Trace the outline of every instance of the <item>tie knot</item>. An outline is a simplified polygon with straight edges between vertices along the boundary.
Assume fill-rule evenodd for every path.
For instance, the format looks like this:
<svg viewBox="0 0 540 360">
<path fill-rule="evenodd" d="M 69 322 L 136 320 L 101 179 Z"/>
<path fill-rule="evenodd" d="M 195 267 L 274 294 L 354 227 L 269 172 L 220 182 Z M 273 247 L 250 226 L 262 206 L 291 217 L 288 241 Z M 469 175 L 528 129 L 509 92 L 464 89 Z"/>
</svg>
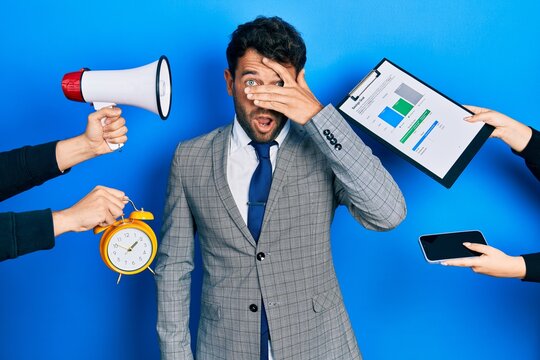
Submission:
<svg viewBox="0 0 540 360">
<path fill-rule="evenodd" d="M 268 159 L 270 156 L 270 147 L 274 145 L 277 145 L 277 141 L 273 141 L 265 143 L 260 143 L 253 141 L 252 140 L 249 144 L 254 148 L 258 158 L 259 159 L 263 158 Z"/>
</svg>

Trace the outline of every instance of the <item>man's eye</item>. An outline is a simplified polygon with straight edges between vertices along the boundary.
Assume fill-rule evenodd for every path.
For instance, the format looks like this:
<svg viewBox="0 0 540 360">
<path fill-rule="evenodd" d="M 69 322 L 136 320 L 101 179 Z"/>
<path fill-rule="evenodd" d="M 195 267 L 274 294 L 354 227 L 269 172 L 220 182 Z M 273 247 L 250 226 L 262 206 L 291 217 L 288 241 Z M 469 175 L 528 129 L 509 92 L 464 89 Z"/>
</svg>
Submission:
<svg viewBox="0 0 540 360">
<path fill-rule="evenodd" d="M 252 87 L 250 86 L 256 86 L 257 84 L 255 80 L 248 80 L 245 82 L 246 86 Z"/>
<path fill-rule="evenodd" d="M 280 81 L 276 83 L 277 86 L 282 87 L 284 86 L 284 82 L 282 81 Z"/>
</svg>

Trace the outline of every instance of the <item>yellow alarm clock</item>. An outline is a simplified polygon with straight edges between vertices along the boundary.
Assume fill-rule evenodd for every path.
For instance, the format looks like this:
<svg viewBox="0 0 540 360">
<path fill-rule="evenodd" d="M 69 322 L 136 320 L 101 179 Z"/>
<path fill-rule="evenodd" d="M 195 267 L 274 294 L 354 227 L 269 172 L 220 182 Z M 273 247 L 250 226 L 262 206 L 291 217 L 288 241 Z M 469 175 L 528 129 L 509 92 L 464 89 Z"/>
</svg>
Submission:
<svg viewBox="0 0 540 360">
<path fill-rule="evenodd" d="M 155 234 L 151 227 L 142 220 L 154 220 L 153 214 L 143 209 L 138 210 L 130 199 L 130 201 L 135 209 L 130 215 L 128 219 L 122 218 L 111 225 L 106 227 L 98 226 L 94 227 L 94 235 L 103 232 L 100 243 L 100 252 L 102 259 L 109 268 L 119 274 L 117 284 L 119 283 L 122 275 L 135 275 L 147 269 L 154 274 L 154 271 L 149 267 L 156 256 L 157 250 L 157 239 Z"/>
</svg>

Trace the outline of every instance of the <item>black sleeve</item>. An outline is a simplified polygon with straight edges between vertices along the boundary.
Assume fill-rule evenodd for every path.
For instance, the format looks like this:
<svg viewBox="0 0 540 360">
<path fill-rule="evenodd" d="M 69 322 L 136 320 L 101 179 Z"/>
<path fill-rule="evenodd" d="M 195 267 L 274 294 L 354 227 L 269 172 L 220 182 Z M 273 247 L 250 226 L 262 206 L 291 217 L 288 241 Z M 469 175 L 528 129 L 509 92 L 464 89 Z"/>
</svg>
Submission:
<svg viewBox="0 0 540 360">
<path fill-rule="evenodd" d="M 56 147 L 57 141 L 35 146 L 26 146 L 22 148 L 0 153 L 0 202 L 12 196 L 41 184 L 48 180 L 58 176 L 62 174 L 58 167 L 56 156 Z"/>
<path fill-rule="evenodd" d="M 533 282 L 540 282 L 540 253 L 534 253 L 530 254 L 522 255 L 525 261 L 526 267 L 526 274 L 523 280 Z"/>
<path fill-rule="evenodd" d="M 0 213 L 0 261 L 17 257 L 32 252 L 39 250 L 51 249 L 55 246 L 54 230 L 51 209 L 19 213 L 8 212 L 6 213 Z"/>
<path fill-rule="evenodd" d="M 524 158 L 527 166 L 536 178 L 540 181 L 540 132 L 536 130 L 531 128 L 533 133 L 531 138 L 529 142 L 523 151 L 514 153 Z"/>
<path fill-rule="evenodd" d="M 515 152 L 518 155 L 524 158 L 528 167 L 537 179 L 540 180 L 540 132 L 532 128 L 533 133 L 531 139 L 523 151 L 519 153 Z M 522 255 L 525 261 L 526 267 L 526 275 L 523 280 L 525 281 L 540 282 L 540 253 Z"/>
</svg>

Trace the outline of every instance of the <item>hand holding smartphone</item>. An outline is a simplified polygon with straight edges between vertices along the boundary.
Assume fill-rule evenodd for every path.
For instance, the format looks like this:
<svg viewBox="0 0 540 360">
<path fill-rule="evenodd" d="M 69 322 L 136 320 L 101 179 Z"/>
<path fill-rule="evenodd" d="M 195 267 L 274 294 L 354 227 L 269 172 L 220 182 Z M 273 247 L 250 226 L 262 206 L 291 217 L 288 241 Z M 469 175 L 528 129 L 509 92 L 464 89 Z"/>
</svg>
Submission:
<svg viewBox="0 0 540 360">
<path fill-rule="evenodd" d="M 488 245 L 482 233 L 476 229 L 471 231 L 465 231 L 423 235 L 419 239 L 420 245 L 426 259 L 430 263 L 439 263 L 446 260 L 461 258 L 480 256 L 480 253 L 468 249 L 462 244 L 466 242 Z"/>
</svg>

